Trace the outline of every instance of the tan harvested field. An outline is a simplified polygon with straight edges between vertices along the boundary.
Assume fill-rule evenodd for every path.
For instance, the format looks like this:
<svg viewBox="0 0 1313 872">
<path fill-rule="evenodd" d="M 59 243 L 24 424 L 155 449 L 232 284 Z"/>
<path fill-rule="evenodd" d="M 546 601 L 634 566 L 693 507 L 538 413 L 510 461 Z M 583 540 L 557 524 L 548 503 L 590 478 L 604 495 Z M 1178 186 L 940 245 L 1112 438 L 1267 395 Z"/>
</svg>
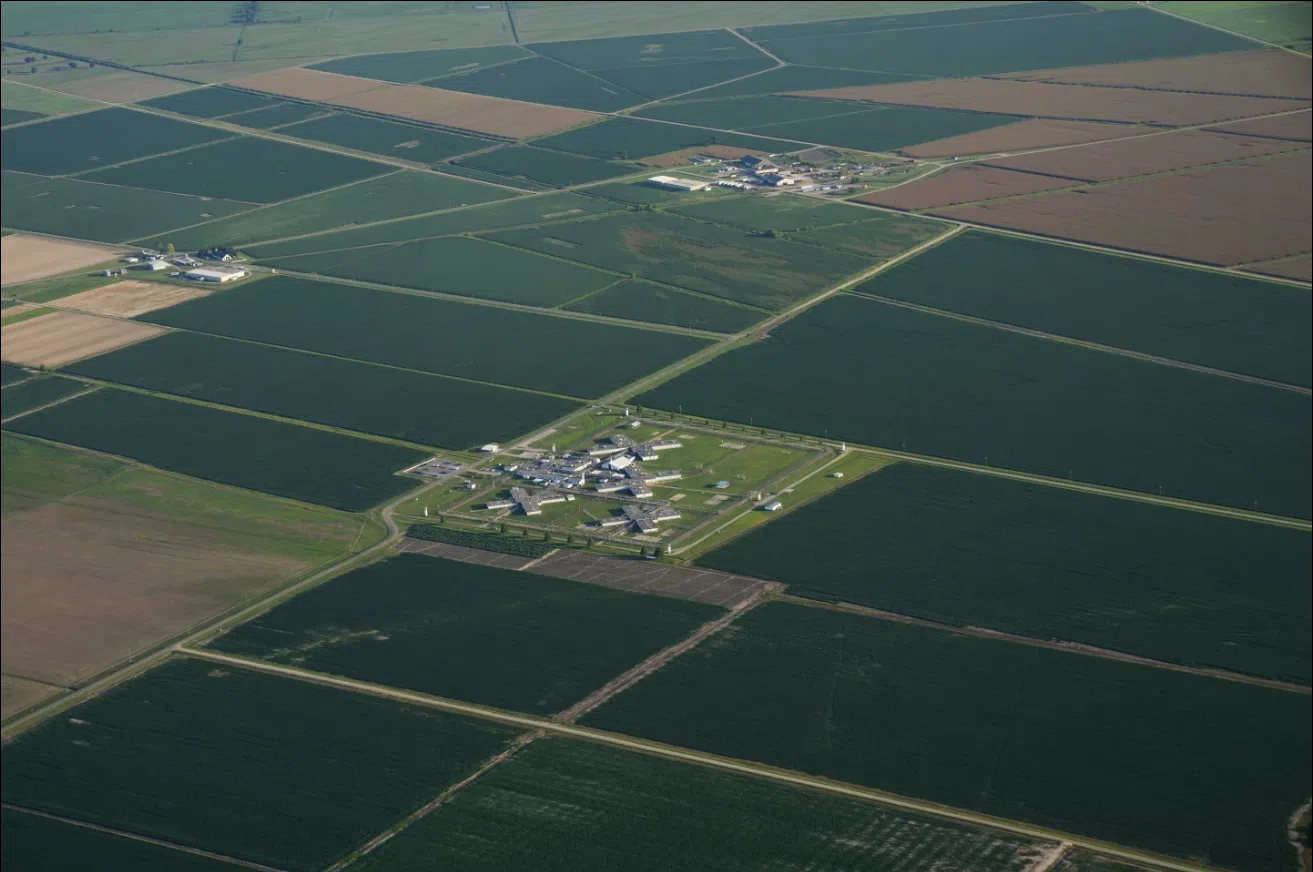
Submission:
<svg viewBox="0 0 1313 872">
<path fill-rule="evenodd" d="M 19 303 L 3 310 L 2 317 L 8 319 L 21 314 L 41 308 L 40 304 L 26 303 Z"/>
<path fill-rule="evenodd" d="M 925 159 L 966 155 L 989 154 L 1070 145 L 1136 135 L 1150 131 L 1146 128 L 1130 125 L 1048 119 L 1028 119 L 1016 123 L 938 140 L 902 149 L 901 152 L 910 156 Z"/>
<path fill-rule="evenodd" d="M 114 103 L 131 102 L 193 88 L 191 84 L 134 72 L 122 71 L 107 74 L 93 78 L 60 84 L 54 89 L 64 92 L 91 99 Z"/>
<path fill-rule="evenodd" d="M 0 340 L 4 360 L 26 365 L 56 367 L 144 340 L 164 332 L 162 328 L 137 322 L 117 320 L 76 312 L 60 311 L 0 327 Z"/>
<path fill-rule="evenodd" d="M 1274 117 L 1242 121 L 1216 126 L 1217 131 L 1235 134 L 1309 142 L 1313 141 L 1313 111 L 1306 111 Z"/>
<path fill-rule="evenodd" d="M 331 102 L 345 96 L 387 86 L 387 83 L 377 80 L 308 69 L 294 68 L 270 72 L 233 80 L 229 84 L 235 87 L 317 102 Z"/>
<path fill-rule="evenodd" d="M 687 165 L 695 155 L 703 154 L 726 159 L 738 159 L 749 153 L 743 149 L 725 145 L 714 144 L 705 146 L 691 147 L 660 155 L 649 157 L 637 162 L 642 166 L 665 168 Z M 764 153 L 757 156 L 764 157 Z"/>
<path fill-rule="evenodd" d="M 1247 265 L 1243 268 L 1247 271 L 1261 274 L 1293 279 L 1308 283 L 1313 282 L 1313 258 L 1308 254 L 1303 256 L 1265 263 Z"/>
<path fill-rule="evenodd" d="M 799 95 L 1014 115 L 1082 120 L 1177 125 L 1201 124 L 1305 108 L 1308 102 L 1298 100 L 1094 87 L 972 77 L 968 79 L 945 79 L 901 84 L 851 87 L 804 92 Z"/>
<path fill-rule="evenodd" d="M 1204 263 L 1227 266 L 1308 254 L 1313 233 L 1313 209 L 1308 192 L 1313 184 L 1313 162 L 1307 153 L 1279 156 L 1247 164 L 1235 164 L 1100 186 L 1083 192 L 1067 192 L 935 210 L 940 217 Z"/>
<path fill-rule="evenodd" d="M 228 608 L 262 588 L 303 571 L 307 565 L 293 559 L 260 555 L 236 546 L 216 545 L 210 530 L 146 513 L 119 502 L 76 496 L 3 521 L 3 582 L 0 591 L 0 650 L 4 672 L 60 686 L 83 680 Z"/>
<path fill-rule="evenodd" d="M 164 283 L 128 280 L 86 291 L 60 299 L 58 305 L 63 308 L 70 308 L 93 314 L 130 318 L 206 295 L 206 291 L 201 290 L 194 286 L 184 286 Z"/>
<path fill-rule="evenodd" d="M 1310 60 L 1279 50 L 1257 50 L 1181 58 L 1065 68 L 1002 75 L 993 78 L 1028 81 L 1180 91 L 1313 99 L 1313 80 L 1310 76 Z"/>
<path fill-rule="evenodd" d="M 6 719 L 60 692 L 61 688 L 15 676 L 3 675 L 0 679 L 0 718 Z"/>
<path fill-rule="evenodd" d="M 1257 157 L 1304 148 L 1304 144 L 1290 141 L 1239 136 L 1201 130 L 1187 130 L 1088 145 L 986 161 L 986 165 L 1087 181 L 1105 181 Z"/>
<path fill-rule="evenodd" d="M 112 259 L 125 249 L 18 234 L 11 234 L 0 239 L 0 285 L 6 286 L 66 273 Z"/>
<path fill-rule="evenodd" d="M 856 202 L 909 210 L 921 210 L 956 204 L 1016 196 L 1075 186 L 1072 180 L 981 166 L 958 167 L 882 191 L 877 191 L 855 198 Z"/>
</svg>

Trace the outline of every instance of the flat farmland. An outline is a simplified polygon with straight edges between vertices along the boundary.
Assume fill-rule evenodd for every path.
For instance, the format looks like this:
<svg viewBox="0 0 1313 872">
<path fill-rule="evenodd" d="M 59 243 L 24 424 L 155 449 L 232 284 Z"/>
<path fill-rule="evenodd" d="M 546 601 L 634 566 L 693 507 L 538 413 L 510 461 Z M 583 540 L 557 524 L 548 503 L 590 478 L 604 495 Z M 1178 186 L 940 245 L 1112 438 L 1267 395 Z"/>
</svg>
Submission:
<svg viewBox="0 0 1313 872">
<path fill-rule="evenodd" d="M 59 401 L 78 393 L 91 389 L 91 386 L 79 381 L 57 377 L 37 377 L 11 387 L 3 392 L 3 415 L 6 419 Z"/>
<path fill-rule="evenodd" d="M 411 489 L 413 482 L 392 474 L 423 459 L 420 451 L 266 419 L 119 390 L 99 390 L 6 423 L 7 430 L 129 458 L 173 472 L 348 511 L 362 511 Z"/>
<path fill-rule="evenodd" d="M 615 283 L 619 277 L 602 271 L 465 236 L 455 236 L 421 240 L 394 246 L 379 246 L 261 260 L 281 270 L 369 281 L 396 286 L 548 307 L 564 303 Z M 440 271 L 433 269 L 434 264 L 442 264 Z"/>
<path fill-rule="evenodd" d="M 6 130 L 0 136 L 0 169 L 60 176 L 217 141 L 230 135 L 222 131 L 160 116 L 114 107 Z"/>
<path fill-rule="evenodd" d="M 837 297 L 772 330 L 770 338 L 736 349 L 632 400 L 643 405 L 743 423 L 839 439 L 1016 470 L 1300 518 L 1310 517 L 1309 398 L 1297 393 L 1166 366 L 852 297 Z M 849 402 L 832 373 L 880 373 L 861 381 L 862 403 Z"/>
<path fill-rule="evenodd" d="M 1281 0 L 1274 2 L 1192 2 L 1188 0 L 1171 0 L 1163 5 L 1166 11 L 1293 49 L 1307 55 L 1310 50 L 1313 39 L 1310 35 L 1310 10 L 1300 3 Z"/>
<path fill-rule="evenodd" d="M 496 232 L 489 237 L 508 244 L 764 308 L 783 308 L 871 265 L 869 261 L 848 255 L 654 212 L 632 212 L 547 227 Z"/>
<path fill-rule="evenodd" d="M 19 367 L 8 364 L 0 363 L 0 373 L 2 373 L 2 386 L 6 387 L 28 379 L 33 377 L 33 373 Z"/>
<path fill-rule="evenodd" d="M 1306 110 L 1278 116 L 1247 120 L 1219 125 L 1216 129 L 1225 132 L 1246 135 L 1296 140 L 1306 142 L 1313 141 L 1313 112 Z"/>
<path fill-rule="evenodd" d="M 461 159 L 461 164 L 509 176 L 518 176 L 556 186 L 576 185 L 635 173 L 636 168 L 629 165 L 527 146 L 512 146 Z"/>
<path fill-rule="evenodd" d="M 272 203 L 384 174 L 392 170 L 389 166 L 336 153 L 253 137 L 240 137 L 211 145 L 90 173 L 85 178 L 90 181 L 207 197 L 222 197 L 254 203 Z M 232 172 L 237 166 L 244 169 L 239 173 Z"/>
<path fill-rule="evenodd" d="M 5 226 L 17 229 L 88 239 L 119 241 L 148 237 L 171 229 L 216 219 L 252 208 L 250 204 L 212 198 L 203 198 L 68 179 L 5 172 L 2 193 Z"/>
<path fill-rule="evenodd" d="M 860 222 L 800 231 L 792 235 L 793 241 L 834 249 L 862 257 L 885 259 L 895 256 L 933 238 L 948 229 L 945 224 L 912 218 L 908 216 L 885 213 L 871 216 Z"/>
<path fill-rule="evenodd" d="M 0 254 L 4 263 L 0 270 L 0 284 L 7 286 L 49 277 L 80 269 L 112 259 L 120 253 L 122 249 L 56 239 L 50 239 L 20 234 L 9 234 L 0 239 Z"/>
<path fill-rule="evenodd" d="M 144 106 L 193 117 L 214 118 L 242 112 L 266 108 L 281 103 L 273 98 L 221 86 L 211 86 L 170 94 L 141 101 Z"/>
<path fill-rule="evenodd" d="M 534 145 L 606 159 L 636 160 L 688 148 L 716 144 L 765 153 L 781 153 L 800 149 L 801 143 L 751 135 L 728 133 L 724 131 L 624 117 L 614 117 L 598 123 L 539 140 Z"/>
<path fill-rule="evenodd" d="M 920 226 L 943 227 L 937 223 L 895 216 L 877 215 L 847 205 L 775 192 L 762 194 L 752 193 L 691 202 L 679 196 L 668 211 L 711 223 L 732 225 L 756 231 L 794 232 L 867 221 L 880 222 L 887 226 Z"/>
<path fill-rule="evenodd" d="M 908 4 L 901 9 L 887 9 L 878 14 L 856 17 L 837 16 L 832 19 L 742 27 L 742 31 L 755 41 L 845 36 L 945 26 L 960 26 L 1026 18 L 1085 13 L 1090 11 L 1088 7 L 1070 0 L 1043 0 L 1033 3 L 986 3 L 970 7 L 942 4 Z"/>
<path fill-rule="evenodd" d="M 190 87 L 187 83 L 131 71 L 124 70 L 117 72 L 98 72 L 85 78 L 60 82 L 57 89 L 71 94 L 109 103 L 128 103 L 178 91 Z"/>
<path fill-rule="evenodd" d="M 506 744 L 512 735 L 504 728 L 430 710 L 242 670 L 219 669 L 202 661 L 180 659 L 169 662 L 74 709 L 71 717 L 48 721 L 7 745 L 3 779 L 6 802 L 291 870 L 321 869 L 440 793 Z M 224 815 L 213 814 L 216 802 L 223 803 Z"/>
<path fill-rule="evenodd" d="M 142 317 L 184 328 L 440 374 L 453 375 L 582 397 L 598 396 L 697 351 L 708 343 L 705 339 L 388 292 L 279 276 Z"/>
<path fill-rule="evenodd" d="M 843 69 L 793 65 L 770 69 L 749 77 L 700 90 L 688 96 L 697 99 L 717 99 L 721 98 L 787 94 L 792 92 L 818 89 L 880 84 L 915 78 L 904 74 L 891 74 Z M 750 28 L 738 28 L 745 31 Z"/>
<path fill-rule="evenodd" d="M 61 499 L 83 489 L 91 487 L 122 471 L 124 466 L 117 460 L 26 440 L 3 432 L 0 436 L 0 460 L 3 464 L 3 479 L 0 483 L 4 498 L 0 511 L 5 521 L 20 513 Z"/>
<path fill-rule="evenodd" d="M 60 305 L 93 314 L 124 318 L 128 318 L 205 295 L 206 291 L 184 285 L 130 280 L 114 282 L 108 285 L 61 298 Z"/>
<path fill-rule="evenodd" d="M 338 113 L 281 127 L 278 133 L 304 139 L 327 143 L 404 160 L 427 164 L 494 145 L 492 141 L 414 125 L 345 113 Z"/>
<path fill-rule="evenodd" d="M 893 812 L 876 806 L 584 742 L 548 738 L 536 742 L 462 792 L 459 800 L 424 818 L 357 864 L 361 870 L 426 870 L 438 866 L 473 870 L 597 872 L 619 868 L 660 872 L 673 869 L 712 868 L 736 872 L 766 868 L 828 870 L 880 870 L 912 868 L 922 864 L 981 872 L 1025 872 L 1048 845 L 979 829 Z M 550 809 L 568 809 L 570 814 L 548 814 Z"/>
<path fill-rule="evenodd" d="M 858 287 L 856 291 L 1054 334 L 1302 386 L 1310 387 L 1313 362 L 1308 326 L 1313 320 L 1313 305 L 1307 291 L 1278 284 L 1130 258 L 1109 256 L 1088 250 L 970 230 Z"/>
<path fill-rule="evenodd" d="M 784 582 L 798 595 L 848 602 L 954 625 L 980 627 L 1037 638 L 1071 641 L 1187 665 L 1220 668 L 1308 684 L 1312 677 L 1309 640 L 1303 621 L 1310 607 L 1309 574 L 1313 570 L 1308 533 L 940 468 L 900 463 L 807 505 L 698 559 L 700 566 Z"/>
<path fill-rule="evenodd" d="M 120 836 L 30 813 L 4 808 L 3 813 L 4 841 L 0 849 L 4 864 L 10 869 L 42 869 L 48 872 L 72 872 L 99 866 L 103 868 L 131 869 L 138 872 L 239 872 L 248 867 L 139 840 Z"/>
<path fill-rule="evenodd" d="M 1243 268 L 1249 271 L 1278 277 L 1294 279 L 1308 283 L 1313 280 L 1313 259 L 1308 254 L 1293 258 L 1285 259 L 1253 265 L 1247 265 Z"/>
<path fill-rule="evenodd" d="M 767 312 L 640 281 L 623 281 L 598 292 L 566 304 L 563 309 L 631 320 L 731 333 L 744 329 L 767 316 Z"/>
<path fill-rule="evenodd" d="M 287 68 L 240 78 L 228 83 L 233 87 L 288 97 L 299 100 L 332 104 L 347 96 L 383 87 L 388 83 L 369 78 L 305 68 Z"/>
<path fill-rule="evenodd" d="M 1072 145 L 1145 133 L 1149 130 L 1131 125 L 1050 119 L 1032 118 L 1010 124 L 924 143 L 900 149 L 906 155 L 923 159 L 983 154 Z"/>
<path fill-rule="evenodd" d="M 5 109 L 35 113 L 45 116 L 56 116 L 101 108 L 89 100 L 56 91 L 48 90 L 15 81 L 7 77 L 0 85 L 0 101 Z"/>
<path fill-rule="evenodd" d="M 42 119 L 48 116 L 44 113 L 16 109 L 12 109 L 7 108 L 0 108 L 0 126 L 8 126 Z"/>
<path fill-rule="evenodd" d="M 309 104 L 275 101 L 272 105 L 265 108 L 251 110 L 227 116 L 223 120 L 229 123 L 260 130 L 270 129 L 300 121 L 319 115 L 325 114 L 325 107 Z"/>
<path fill-rule="evenodd" d="M 599 116 L 581 110 L 516 101 L 446 90 L 436 87 L 412 85 L 386 85 L 381 88 L 340 98 L 332 102 L 347 107 L 514 139 L 556 133 L 594 120 Z"/>
<path fill-rule="evenodd" d="M 853 198 L 857 202 L 910 211 L 932 209 L 943 206 L 1020 196 L 1076 186 L 1077 182 L 1072 180 L 981 165 L 957 166 L 886 190 L 879 190 Z"/>
<path fill-rule="evenodd" d="M 940 217 L 1210 264 L 1233 265 L 1308 253 L 1313 226 L 1309 198 L 1302 194 L 1313 181 L 1313 165 L 1307 152 L 1301 154 L 1277 156 L 1250 163 L 1228 165 L 1105 185 L 1081 192 L 1062 192 L 995 203 L 951 207 L 935 211 Z"/>
<path fill-rule="evenodd" d="M 720 608 L 692 601 L 649 596 L 511 570 L 403 553 L 332 580 L 219 637 L 211 645 L 226 652 L 497 707 L 546 715 L 566 709 L 615 677 L 724 613 Z M 475 661 L 468 656 L 472 644 L 481 652 Z"/>
<path fill-rule="evenodd" d="M 484 47 L 394 52 L 343 57 L 311 65 L 311 69 L 402 84 L 419 82 L 441 76 L 455 75 L 530 56 L 526 50 L 514 45 L 493 45 Z"/>
<path fill-rule="evenodd" d="M 72 371 L 95 379 L 422 444 L 459 449 L 491 442 L 502 442 L 541 427 L 577 408 L 575 403 L 553 397 L 426 374 L 193 333 L 172 332 L 153 341 L 76 364 Z"/>
<path fill-rule="evenodd" d="M 549 58 L 540 56 L 528 56 L 514 62 L 443 77 L 425 83 L 451 90 L 599 112 L 612 112 L 646 102 L 646 97 Z"/>
<path fill-rule="evenodd" d="M 1063 652 L 977 638 L 787 603 L 768 603 L 744 615 L 716 639 L 685 654 L 584 718 L 586 725 L 793 769 L 1227 867 L 1290 868 L 1285 823 L 1310 789 L 1310 705 L 1303 695 Z"/>
<path fill-rule="evenodd" d="M 159 328 L 149 325 L 100 317 L 76 312 L 54 312 L 35 319 L 5 325 L 0 331 L 3 342 L 3 354 L 5 360 L 36 367 L 55 367 L 148 339 L 162 332 Z"/>
</svg>

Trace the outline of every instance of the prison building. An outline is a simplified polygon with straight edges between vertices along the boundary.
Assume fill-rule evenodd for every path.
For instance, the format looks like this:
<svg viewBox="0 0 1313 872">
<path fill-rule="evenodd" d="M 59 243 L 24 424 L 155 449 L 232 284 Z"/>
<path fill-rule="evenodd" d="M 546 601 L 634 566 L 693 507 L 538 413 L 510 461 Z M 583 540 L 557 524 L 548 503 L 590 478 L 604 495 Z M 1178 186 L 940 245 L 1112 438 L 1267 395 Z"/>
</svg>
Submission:
<svg viewBox="0 0 1313 872">
<path fill-rule="evenodd" d="M 591 446 L 588 450 L 589 455 L 595 457 L 606 456 L 630 450 L 635 446 L 634 441 L 628 436 L 621 434 L 615 434 L 604 441 Z"/>
<path fill-rule="evenodd" d="M 499 499 L 497 500 L 490 501 L 485 505 L 485 509 L 492 510 L 509 509 L 514 507 L 517 502 L 513 499 Z"/>
<path fill-rule="evenodd" d="M 682 442 L 671 440 L 654 440 L 637 445 L 630 449 L 631 453 L 640 460 L 654 460 L 659 458 L 659 453 L 664 450 L 672 450 L 682 447 Z"/>
<path fill-rule="evenodd" d="M 638 532 L 647 533 L 656 532 L 658 522 L 679 519 L 680 513 L 676 510 L 667 506 L 645 505 L 643 506 L 626 506 L 623 511 L 626 519 L 635 526 Z"/>
</svg>

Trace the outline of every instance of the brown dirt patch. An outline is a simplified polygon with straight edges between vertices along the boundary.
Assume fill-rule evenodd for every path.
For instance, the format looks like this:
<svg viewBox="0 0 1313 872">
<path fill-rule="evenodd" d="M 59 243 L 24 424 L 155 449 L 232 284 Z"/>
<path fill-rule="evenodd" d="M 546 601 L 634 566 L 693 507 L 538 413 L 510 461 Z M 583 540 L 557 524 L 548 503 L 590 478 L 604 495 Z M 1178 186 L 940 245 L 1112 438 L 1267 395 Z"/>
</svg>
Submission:
<svg viewBox="0 0 1313 872">
<path fill-rule="evenodd" d="M 162 328 L 137 322 L 116 320 L 75 312 L 60 311 L 0 327 L 0 343 L 3 347 L 3 360 L 32 366 L 57 367 L 73 361 L 96 355 L 147 339 L 164 332 Z"/>
<path fill-rule="evenodd" d="M 1281 116 L 1243 121 L 1217 126 L 1216 131 L 1227 133 L 1308 142 L 1313 141 L 1313 111 L 1305 111 Z"/>
<path fill-rule="evenodd" d="M 1187 130 L 991 160 L 987 165 L 1087 181 L 1105 181 L 1250 158 L 1303 148 L 1304 143 L 1232 135 L 1201 130 Z"/>
<path fill-rule="evenodd" d="M 207 295 L 207 292 L 194 287 L 162 283 L 129 280 L 115 283 L 59 299 L 58 305 L 63 308 L 70 308 L 94 314 L 128 318 L 177 304 L 184 301 Z"/>
<path fill-rule="evenodd" d="M 355 94 L 331 101 L 339 105 L 441 125 L 512 138 L 542 135 L 558 132 L 598 118 L 597 114 L 580 110 L 535 104 L 414 85 L 389 85 L 383 88 Z"/>
<path fill-rule="evenodd" d="M 1099 186 L 1083 192 L 1066 192 L 937 210 L 936 216 L 1205 263 L 1225 266 L 1299 256 L 1308 253 L 1313 232 L 1313 210 L 1308 193 L 1313 183 L 1313 164 L 1308 153 L 1276 157 L 1249 164 L 1237 164 Z"/>
<path fill-rule="evenodd" d="M 262 588 L 308 568 L 298 561 L 252 554 L 247 550 L 216 545 L 206 530 L 132 510 L 119 503 L 88 498 L 74 498 L 3 521 L 3 578 L 0 588 L 0 651 L 4 672 L 63 686 L 89 677 L 228 608 Z"/>
<path fill-rule="evenodd" d="M 946 79 L 892 85 L 862 86 L 805 92 L 800 95 L 1015 115 L 1081 120 L 1182 125 L 1228 120 L 1304 108 L 1308 104 L 1297 100 L 1093 87 L 998 79 Z"/>
<path fill-rule="evenodd" d="M 1256 50 L 1172 59 L 1122 63 L 1016 73 L 993 77 L 1013 80 L 1122 87 L 1163 90 L 1308 99 L 1313 97 L 1313 81 L 1310 77 L 1309 60 L 1282 51 Z"/>
<path fill-rule="evenodd" d="M 42 307 L 38 304 L 28 303 L 19 303 L 3 310 L 2 317 L 7 319 Z"/>
<path fill-rule="evenodd" d="M 901 153 L 918 158 L 936 158 L 966 155 L 989 154 L 1039 148 L 1063 146 L 1136 135 L 1148 131 L 1141 127 L 1108 123 L 1084 122 L 1049 119 L 1029 119 L 1017 123 L 947 138 L 902 149 Z"/>
<path fill-rule="evenodd" d="M 133 72 L 121 71 L 79 81 L 66 83 L 56 86 L 56 90 L 92 99 L 115 103 L 130 102 L 177 92 L 195 87 L 191 84 Z"/>
<path fill-rule="evenodd" d="M 13 234 L 0 239 L 0 284 L 5 286 L 61 274 L 113 259 L 125 249 L 18 234 Z"/>
<path fill-rule="evenodd" d="M 322 71 L 294 68 L 254 75 L 229 82 L 230 86 L 311 101 L 332 102 L 342 97 L 378 88 L 387 87 L 387 83 L 377 80 Z"/>
<path fill-rule="evenodd" d="M 1243 267 L 1246 271 L 1262 274 L 1293 279 L 1309 283 L 1313 282 L 1313 258 L 1308 255 L 1261 264 L 1253 264 Z"/>
<path fill-rule="evenodd" d="M 714 144 L 687 148 L 661 155 L 649 157 L 639 161 L 639 165 L 660 168 L 665 168 L 685 165 L 689 163 L 694 156 L 704 154 L 724 159 L 735 160 L 749 154 L 764 158 L 764 154 L 751 152 L 725 145 Z"/>
<path fill-rule="evenodd" d="M 5 675 L 0 677 L 0 718 L 6 719 L 60 692 L 61 688 L 13 676 Z"/>
<path fill-rule="evenodd" d="M 854 199 L 859 202 L 899 209 L 916 210 L 1029 194 L 1076 185 L 1072 180 L 973 165 L 954 168 L 886 190 L 870 193 Z"/>
</svg>

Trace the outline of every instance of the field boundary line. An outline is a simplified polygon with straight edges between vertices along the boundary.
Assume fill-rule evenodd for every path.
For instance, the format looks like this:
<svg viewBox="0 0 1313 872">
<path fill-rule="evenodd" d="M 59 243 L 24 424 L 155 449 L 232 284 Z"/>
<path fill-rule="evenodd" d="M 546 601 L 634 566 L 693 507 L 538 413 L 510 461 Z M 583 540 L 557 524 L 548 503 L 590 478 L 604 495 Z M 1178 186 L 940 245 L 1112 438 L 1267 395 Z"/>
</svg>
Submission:
<svg viewBox="0 0 1313 872">
<path fill-rule="evenodd" d="M 738 26 L 732 26 L 723 28 L 736 37 L 777 63 L 777 68 L 791 65 L 760 44 L 755 42 L 739 31 Z"/>
<path fill-rule="evenodd" d="M 146 843 L 184 853 L 202 857 L 264 872 L 286 872 L 286 870 L 193 847 L 73 818 L 42 811 L 5 801 L 0 804 L 4 809 L 47 819 L 111 835 L 117 837 Z"/>
<path fill-rule="evenodd" d="M 82 397 L 91 392 L 100 389 L 102 385 L 94 384 L 88 385 L 86 389 L 61 397 L 49 402 L 2 419 L 4 424 L 44 410 L 68 401 Z M 69 379 L 79 381 L 81 379 Z"/>
<path fill-rule="evenodd" d="M 1121 356 L 1150 363 L 1259 385 L 1302 394 L 1308 396 L 1313 394 L 1312 388 L 1189 362 L 1035 329 L 895 299 L 859 291 L 851 291 L 851 295 L 883 304 L 931 315 L 953 319 L 980 326 Z"/>
<path fill-rule="evenodd" d="M 1235 36 L 1267 47 L 1285 52 L 1307 60 L 1311 56 L 1295 49 L 1276 43 L 1269 42 L 1258 37 L 1225 28 L 1219 25 L 1192 18 L 1161 8 L 1155 3 L 1142 4 L 1155 12 L 1185 21 L 1195 25 L 1205 27 Z"/>
<path fill-rule="evenodd" d="M 1007 819 L 842 781 L 655 741 L 530 715 L 296 668 L 179 644 L 172 649 L 178 655 L 418 705 L 454 713 L 545 732 L 772 781 L 864 801 L 896 809 L 1048 841 L 1062 841 L 1127 860 L 1154 865 L 1175 872 L 1226 872 L 1218 867 L 1150 852 L 1020 821 Z"/>
<path fill-rule="evenodd" d="M 1092 657 L 1257 686 L 1279 691 L 1304 695 L 1313 695 L 1313 687 L 1295 682 L 1248 675 L 1221 668 L 1192 666 L 1170 662 L 1080 642 L 1049 640 L 976 626 L 951 624 L 842 601 L 829 601 L 785 592 L 777 597 L 781 601 L 800 606 L 857 615 L 868 618 L 916 626 L 950 633 L 954 635 L 993 640 Z"/>
</svg>

